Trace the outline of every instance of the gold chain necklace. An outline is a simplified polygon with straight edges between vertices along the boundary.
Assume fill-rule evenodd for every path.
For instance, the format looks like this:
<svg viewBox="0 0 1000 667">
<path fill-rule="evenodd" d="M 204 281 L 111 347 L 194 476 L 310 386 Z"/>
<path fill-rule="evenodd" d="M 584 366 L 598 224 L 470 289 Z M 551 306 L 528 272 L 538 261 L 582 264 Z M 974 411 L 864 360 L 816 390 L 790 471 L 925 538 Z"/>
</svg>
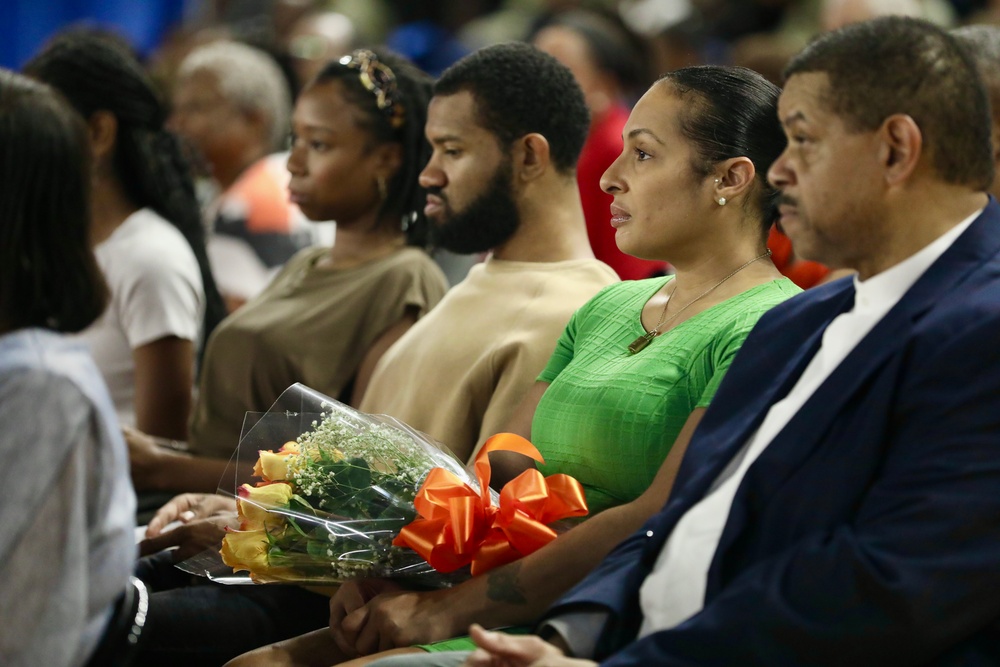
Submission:
<svg viewBox="0 0 1000 667">
<path fill-rule="evenodd" d="M 652 330 L 640 336 L 628 345 L 629 354 L 634 355 L 646 348 L 654 338 L 658 336 L 660 328 L 671 322 L 692 305 L 715 290 L 735 275 L 755 262 L 771 255 L 771 250 L 769 249 L 760 255 L 750 260 L 733 271 L 718 282 L 682 307 L 669 318 L 666 318 L 667 310 L 676 289 L 676 281 L 674 284 L 661 313 L 659 320 Z"/>
</svg>

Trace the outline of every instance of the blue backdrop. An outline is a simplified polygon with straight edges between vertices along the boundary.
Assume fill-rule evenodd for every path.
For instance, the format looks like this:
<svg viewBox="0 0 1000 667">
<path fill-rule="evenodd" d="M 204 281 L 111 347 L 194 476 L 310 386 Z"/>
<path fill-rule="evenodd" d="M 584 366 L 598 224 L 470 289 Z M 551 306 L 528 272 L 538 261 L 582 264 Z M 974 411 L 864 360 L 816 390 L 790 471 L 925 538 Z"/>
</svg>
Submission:
<svg viewBox="0 0 1000 667">
<path fill-rule="evenodd" d="M 0 66 L 18 70 L 54 33 L 71 24 L 84 22 L 91 25 L 114 30 L 128 39 L 140 53 L 144 56 L 157 45 L 166 30 L 181 19 L 189 0 L 0 0 Z"/>
</svg>

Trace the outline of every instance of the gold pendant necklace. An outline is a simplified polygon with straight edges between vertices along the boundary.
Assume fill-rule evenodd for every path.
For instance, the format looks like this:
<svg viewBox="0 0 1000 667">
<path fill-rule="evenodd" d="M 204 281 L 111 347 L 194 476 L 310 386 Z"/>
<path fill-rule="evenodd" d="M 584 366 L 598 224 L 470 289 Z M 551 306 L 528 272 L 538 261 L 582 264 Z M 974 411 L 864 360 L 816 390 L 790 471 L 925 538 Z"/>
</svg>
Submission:
<svg viewBox="0 0 1000 667">
<path fill-rule="evenodd" d="M 669 318 L 666 318 L 667 310 L 676 289 L 676 281 L 674 284 L 661 313 L 659 320 L 652 330 L 641 335 L 628 345 L 628 351 L 630 355 L 637 354 L 647 347 L 655 337 L 659 335 L 660 328 L 677 318 L 681 314 L 689 307 L 712 292 L 738 273 L 753 263 L 771 255 L 771 250 L 769 249 L 760 255 L 750 260 L 730 273 L 713 286 L 683 306 Z"/>
</svg>

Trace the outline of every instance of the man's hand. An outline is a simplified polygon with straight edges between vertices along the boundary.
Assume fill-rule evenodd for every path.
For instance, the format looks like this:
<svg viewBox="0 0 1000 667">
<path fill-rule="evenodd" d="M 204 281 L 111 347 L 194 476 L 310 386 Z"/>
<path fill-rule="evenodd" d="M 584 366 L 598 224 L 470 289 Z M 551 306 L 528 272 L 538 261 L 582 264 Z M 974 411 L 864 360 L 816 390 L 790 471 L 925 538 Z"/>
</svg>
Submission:
<svg viewBox="0 0 1000 667">
<path fill-rule="evenodd" d="M 178 547 L 173 555 L 176 562 L 197 554 L 207 548 L 219 546 L 224 536 L 226 526 L 237 527 L 236 503 L 233 498 L 215 494 L 180 494 L 160 508 L 147 527 L 146 538 L 138 545 L 142 556 L 173 547 Z M 184 524 L 164 533 L 164 527 L 175 522 Z"/>
<path fill-rule="evenodd" d="M 596 667 L 597 662 L 568 658 L 558 648 L 536 636 L 519 636 L 487 631 L 477 624 L 470 626 L 470 634 L 478 647 L 467 659 L 464 667 Z"/>
<path fill-rule="evenodd" d="M 366 625 L 368 602 L 381 594 L 401 591 L 402 587 L 393 581 L 382 579 L 367 579 L 358 581 L 349 581 L 342 584 L 330 599 L 330 616 L 329 625 L 331 633 L 338 647 L 347 656 L 356 656 L 360 654 L 356 647 L 359 632 Z"/>
<path fill-rule="evenodd" d="M 467 620 L 456 621 L 462 610 L 451 598 L 449 589 L 430 591 L 385 591 L 369 599 L 365 605 L 347 614 L 340 625 L 343 638 L 347 640 L 353 639 L 353 648 L 360 655 L 448 639 L 461 634 L 467 625 Z"/>
</svg>

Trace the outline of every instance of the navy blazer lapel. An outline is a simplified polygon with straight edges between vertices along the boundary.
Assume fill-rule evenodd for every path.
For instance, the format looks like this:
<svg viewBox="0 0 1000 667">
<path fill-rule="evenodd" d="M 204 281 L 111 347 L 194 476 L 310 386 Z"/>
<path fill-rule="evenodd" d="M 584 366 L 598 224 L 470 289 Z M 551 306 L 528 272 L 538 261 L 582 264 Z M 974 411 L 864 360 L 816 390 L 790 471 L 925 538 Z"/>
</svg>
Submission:
<svg viewBox="0 0 1000 667">
<path fill-rule="evenodd" d="M 717 567 L 726 548 L 736 540 L 745 526 L 746 510 L 744 506 L 748 489 L 752 487 L 757 502 L 766 502 L 770 490 L 779 487 L 818 446 L 831 423 L 847 409 L 854 393 L 902 346 L 906 344 L 915 321 L 957 289 L 985 262 L 1000 253 L 1000 207 L 992 199 L 985 211 L 917 281 L 904 296 L 850 353 L 774 439 L 749 470 L 738 491 L 713 563 L 710 583 L 718 580 Z"/>
<path fill-rule="evenodd" d="M 689 509 L 704 497 L 720 474 L 759 426 L 770 405 L 783 398 L 795 383 L 818 348 L 822 333 L 833 318 L 852 307 L 854 290 L 851 279 L 843 279 L 807 296 L 799 295 L 767 314 L 751 333 L 743 349 L 750 349 L 749 354 L 738 354 L 696 432 L 677 475 L 678 482 L 657 520 L 656 538 L 647 543 L 646 559 L 652 562 L 676 522 Z M 784 341 L 780 346 L 766 342 L 775 339 Z M 784 314 L 786 306 L 791 312 Z"/>
</svg>

